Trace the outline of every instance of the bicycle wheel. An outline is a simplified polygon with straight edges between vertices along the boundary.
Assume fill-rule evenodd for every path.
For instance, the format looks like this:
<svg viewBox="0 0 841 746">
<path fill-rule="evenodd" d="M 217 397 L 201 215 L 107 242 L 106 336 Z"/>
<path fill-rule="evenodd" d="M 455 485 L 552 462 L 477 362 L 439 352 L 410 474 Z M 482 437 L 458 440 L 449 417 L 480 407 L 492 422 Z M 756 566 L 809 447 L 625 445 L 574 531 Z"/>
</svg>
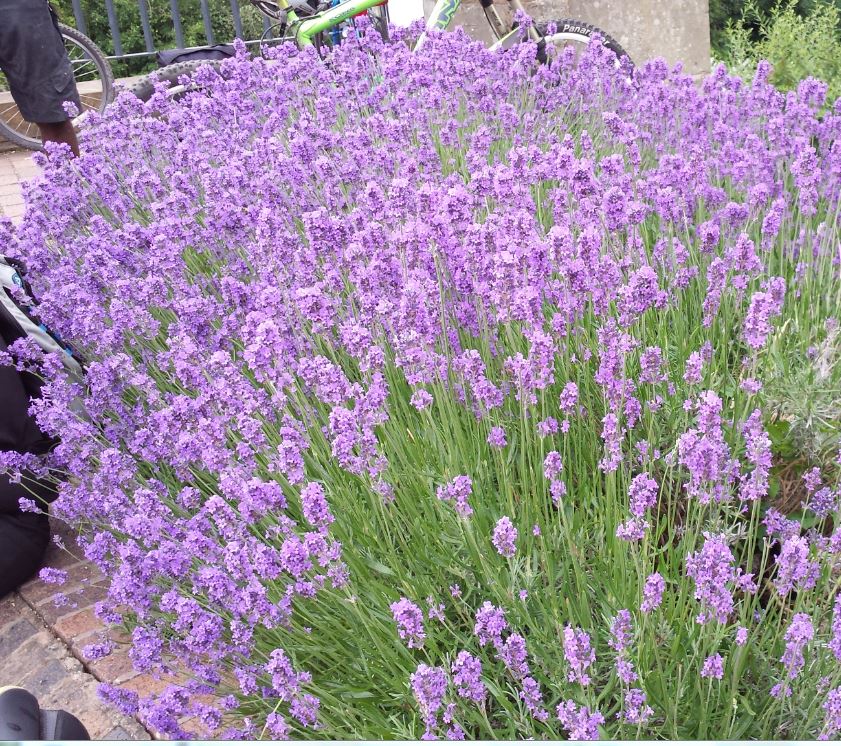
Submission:
<svg viewBox="0 0 841 746">
<path fill-rule="evenodd" d="M 59 24 L 60 30 L 73 72 L 82 108 L 80 116 L 89 110 L 102 111 L 114 99 L 114 80 L 110 65 L 101 50 L 85 35 L 73 28 Z M 18 145 L 31 149 L 37 150 L 42 148 L 39 130 L 36 124 L 24 120 L 11 96 L 5 76 L 0 71 L 0 135 Z"/>
<path fill-rule="evenodd" d="M 601 29 L 593 25 L 579 20 L 569 19 L 536 21 L 535 26 L 538 33 L 544 37 L 547 48 L 553 47 L 557 50 L 567 47 L 573 47 L 579 53 L 588 45 L 593 35 L 598 34 L 601 38 L 604 46 L 614 52 L 619 63 L 626 56 L 631 63 L 629 56 L 617 41 Z M 517 28 L 514 10 L 507 4 L 492 3 L 487 7 L 483 7 L 486 18 L 494 35 L 503 48 L 508 48 L 517 42 L 517 35 L 510 36 L 507 31 Z"/>
<path fill-rule="evenodd" d="M 536 24 L 537 31 L 545 38 L 547 48 L 552 46 L 557 49 L 572 46 L 581 51 L 590 43 L 591 37 L 595 34 L 599 35 L 604 46 L 614 52 L 619 63 L 625 57 L 632 63 L 628 54 L 616 40 L 598 27 L 581 21 L 570 19 L 564 19 L 556 21 L 540 22 Z"/>
</svg>

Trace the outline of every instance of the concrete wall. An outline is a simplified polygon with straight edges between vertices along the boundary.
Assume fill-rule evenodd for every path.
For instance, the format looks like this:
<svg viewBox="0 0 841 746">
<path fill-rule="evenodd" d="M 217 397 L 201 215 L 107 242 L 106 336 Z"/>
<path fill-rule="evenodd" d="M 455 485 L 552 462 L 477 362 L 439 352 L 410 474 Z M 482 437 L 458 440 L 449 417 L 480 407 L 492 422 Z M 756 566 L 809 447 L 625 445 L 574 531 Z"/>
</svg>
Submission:
<svg viewBox="0 0 841 746">
<path fill-rule="evenodd" d="M 683 62 L 685 72 L 700 77 L 710 71 L 709 0 L 523 0 L 523 4 L 536 20 L 557 20 L 571 18 L 594 24 L 615 38 L 637 63 L 656 57 L 663 57 L 670 63 Z M 455 20 L 455 25 L 463 25 L 471 35 L 488 43 L 493 39 L 478 0 L 464 0 Z M 423 0 L 428 13 L 435 0 Z M 496 6 L 507 6 L 506 0 L 496 0 Z"/>
</svg>

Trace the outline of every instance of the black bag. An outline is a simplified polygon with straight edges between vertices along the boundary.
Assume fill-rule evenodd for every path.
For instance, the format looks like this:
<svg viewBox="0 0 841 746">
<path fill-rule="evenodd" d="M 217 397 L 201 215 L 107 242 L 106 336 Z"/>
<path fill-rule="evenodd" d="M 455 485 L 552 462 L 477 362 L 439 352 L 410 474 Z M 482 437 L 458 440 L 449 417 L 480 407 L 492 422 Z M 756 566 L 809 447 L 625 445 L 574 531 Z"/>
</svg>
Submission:
<svg viewBox="0 0 841 746">
<path fill-rule="evenodd" d="M 22 453 L 45 454 L 58 443 L 57 439 L 45 435 L 28 412 L 31 399 L 40 397 L 42 384 L 39 378 L 32 373 L 17 370 L 13 367 L 0 365 L 0 449 Z M 13 291 L 17 288 L 26 289 L 31 299 L 32 293 L 20 265 L 0 255 L 0 351 L 5 352 L 8 346 L 23 338 L 29 338 L 47 353 L 60 353 L 67 369 L 77 376 L 82 374 L 82 366 L 69 349 L 44 326 L 37 317 L 35 308 L 20 306 Z M 44 484 L 44 497 L 49 501 L 55 498 L 53 486 Z"/>
<path fill-rule="evenodd" d="M 156 55 L 156 59 L 159 67 L 163 67 L 174 64 L 184 62 L 206 60 L 222 60 L 235 56 L 235 51 L 233 46 L 229 44 L 221 44 L 219 45 L 209 46 L 185 49 L 175 49 L 159 51 Z"/>
<path fill-rule="evenodd" d="M 34 419 L 29 414 L 30 399 L 40 397 L 40 381 L 33 375 L 19 372 L 10 366 L 0 365 L 0 450 L 40 454 L 47 452 L 55 445 L 55 441 L 40 431 Z M 0 333 L 0 352 L 5 351 L 7 346 L 4 337 Z"/>
</svg>

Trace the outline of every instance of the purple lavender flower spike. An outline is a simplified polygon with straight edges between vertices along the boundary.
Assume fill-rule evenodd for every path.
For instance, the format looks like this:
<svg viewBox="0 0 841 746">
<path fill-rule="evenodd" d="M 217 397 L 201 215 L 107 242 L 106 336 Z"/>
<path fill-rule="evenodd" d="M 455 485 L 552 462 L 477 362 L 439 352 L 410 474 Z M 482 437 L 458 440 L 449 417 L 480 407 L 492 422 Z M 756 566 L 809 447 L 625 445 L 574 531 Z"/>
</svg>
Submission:
<svg viewBox="0 0 841 746">
<path fill-rule="evenodd" d="M 516 549 L 516 543 L 518 536 L 518 531 L 507 516 L 504 516 L 498 520 L 493 532 L 492 542 L 497 551 L 501 556 L 509 558 L 514 556 Z"/>
<path fill-rule="evenodd" d="M 423 612 L 419 607 L 408 599 L 402 598 L 390 605 L 393 617 L 397 624 L 399 637 L 405 641 L 408 648 L 418 648 L 422 647 L 426 636 L 423 625 Z"/>
</svg>

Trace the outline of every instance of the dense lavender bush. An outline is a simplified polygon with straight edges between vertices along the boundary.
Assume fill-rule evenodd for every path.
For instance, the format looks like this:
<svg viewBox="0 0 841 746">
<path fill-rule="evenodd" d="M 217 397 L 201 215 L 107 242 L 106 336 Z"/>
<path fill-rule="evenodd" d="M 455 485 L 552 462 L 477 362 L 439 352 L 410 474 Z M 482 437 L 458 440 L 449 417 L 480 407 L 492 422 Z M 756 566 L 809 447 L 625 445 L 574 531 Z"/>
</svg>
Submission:
<svg viewBox="0 0 841 746">
<path fill-rule="evenodd" d="M 191 671 L 191 677 L 148 702 L 106 686 L 103 695 L 176 737 L 191 729 L 237 737 L 405 738 L 832 737 L 841 729 L 841 534 L 831 529 L 839 507 L 837 454 L 810 464 L 802 511 L 793 519 L 770 507 L 779 487 L 780 414 L 762 386 L 781 365 L 809 371 L 830 352 L 838 330 L 841 172 L 841 104 L 823 115 L 825 86 L 812 80 L 787 96 L 770 86 L 765 65 L 749 87 L 719 68 L 702 85 L 654 60 L 629 80 L 600 46 L 535 68 L 533 44 L 495 55 L 456 33 L 434 37 L 419 55 L 404 45 L 345 45 L 324 65 L 309 53 L 279 50 L 275 64 L 241 57 L 203 75 L 209 88 L 174 104 L 160 94 L 147 105 L 125 96 L 86 133 L 83 158 L 71 161 L 54 152 L 19 229 L 0 223 L 3 242 L 29 265 L 44 318 L 89 360 L 84 381 L 62 375 L 58 360 L 40 362 L 50 382 L 34 408 L 43 427 L 63 439 L 46 464 L 62 485 L 55 511 L 81 529 L 86 556 L 105 571 L 110 589 L 99 615 L 130 630 L 132 662 L 143 672 Z M 6 469 L 20 468 L 20 457 L 5 454 Z M 839 366 L 820 369 L 836 385 Z"/>
</svg>

